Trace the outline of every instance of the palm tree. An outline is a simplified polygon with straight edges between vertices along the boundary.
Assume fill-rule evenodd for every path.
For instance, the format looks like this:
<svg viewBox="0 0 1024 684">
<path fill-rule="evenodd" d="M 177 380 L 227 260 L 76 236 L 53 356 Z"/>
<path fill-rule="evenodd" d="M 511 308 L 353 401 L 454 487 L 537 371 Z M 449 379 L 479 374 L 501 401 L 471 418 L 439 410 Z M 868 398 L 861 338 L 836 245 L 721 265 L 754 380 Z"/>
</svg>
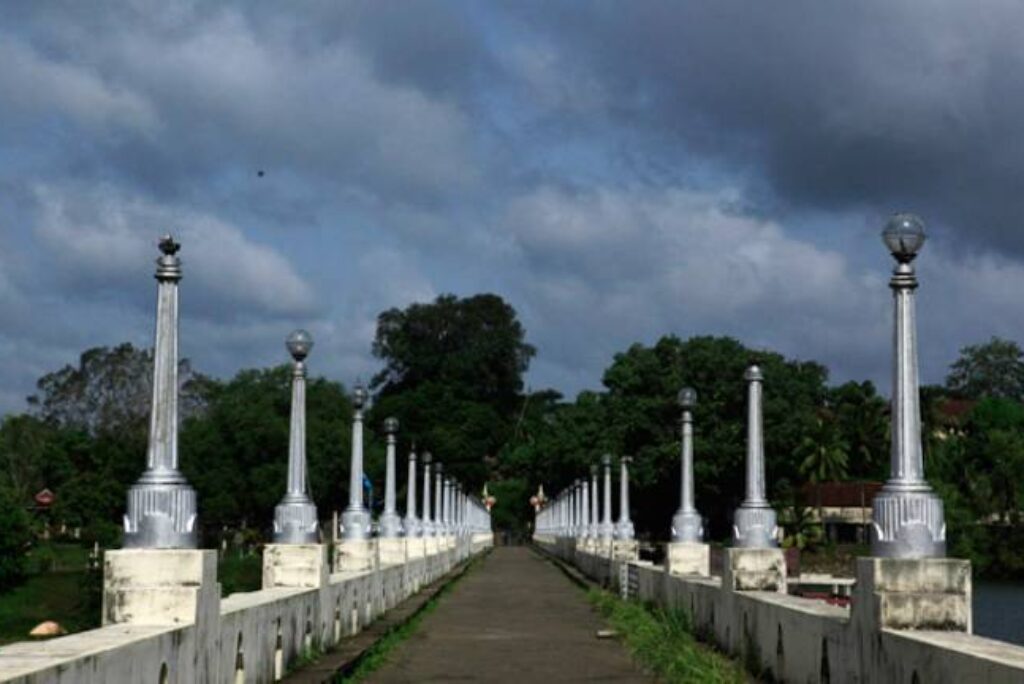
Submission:
<svg viewBox="0 0 1024 684">
<path fill-rule="evenodd" d="M 804 437 L 797 449 L 797 455 L 802 457 L 800 472 L 812 483 L 817 484 L 845 479 L 847 475 L 849 445 L 842 437 L 831 413 L 823 408 L 816 417 L 813 432 Z M 817 499 L 818 519 L 824 527 L 821 488 L 817 487 Z"/>
</svg>

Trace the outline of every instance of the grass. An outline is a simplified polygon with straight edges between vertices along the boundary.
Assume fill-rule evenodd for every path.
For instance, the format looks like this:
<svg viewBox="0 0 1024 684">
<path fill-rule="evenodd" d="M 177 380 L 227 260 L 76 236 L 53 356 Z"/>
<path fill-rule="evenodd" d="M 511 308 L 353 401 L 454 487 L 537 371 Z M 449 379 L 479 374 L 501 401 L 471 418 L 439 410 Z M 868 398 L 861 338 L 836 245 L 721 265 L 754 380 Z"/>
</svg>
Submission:
<svg viewBox="0 0 1024 684">
<path fill-rule="evenodd" d="M 218 563 L 218 579 L 221 584 L 222 596 L 227 596 L 233 593 L 255 591 L 260 589 L 262 585 L 262 558 L 260 554 L 254 553 L 244 555 L 230 550 L 222 556 Z"/>
<path fill-rule="evenodd" d="M 21 585 L 0 595 L 0 644 L 29 640 L 29 630 L 50 618 L 70 633 L 93 629 L 99 626 L 100 609 L 95 600 L 95 593 L 99 579 L 97 574 L 82 570 L 73 571 L 67 570 L 34 574 Z"/>
<path fill-rule="evenodd" d="M 638 663 L 664 681 L 673 683 L 716 684 L 745 684 L 749 677 L 740 664 L 696 640 L 688 616 L 681 611 L 669 611 L 622 600 L 606 591 L 593 589 L 588 592 L 588 598 L 620 635 Z"/>
</svg>

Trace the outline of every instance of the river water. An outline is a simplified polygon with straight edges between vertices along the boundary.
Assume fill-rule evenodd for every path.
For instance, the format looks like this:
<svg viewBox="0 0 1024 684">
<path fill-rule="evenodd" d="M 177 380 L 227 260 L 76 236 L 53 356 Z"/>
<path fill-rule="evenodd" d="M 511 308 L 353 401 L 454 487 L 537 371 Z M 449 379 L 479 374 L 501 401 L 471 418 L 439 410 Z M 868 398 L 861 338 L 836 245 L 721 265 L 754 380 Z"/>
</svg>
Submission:
<svg viewBox="0 0 1024 684">
<path fill-rule="evenodd" d="M 973 585 L 973 619 L 974 633 L 978 635 L 1024 645 L 1024 585 L 1018 582 L 1004 582 L 980 581 Z"/>
</svg>

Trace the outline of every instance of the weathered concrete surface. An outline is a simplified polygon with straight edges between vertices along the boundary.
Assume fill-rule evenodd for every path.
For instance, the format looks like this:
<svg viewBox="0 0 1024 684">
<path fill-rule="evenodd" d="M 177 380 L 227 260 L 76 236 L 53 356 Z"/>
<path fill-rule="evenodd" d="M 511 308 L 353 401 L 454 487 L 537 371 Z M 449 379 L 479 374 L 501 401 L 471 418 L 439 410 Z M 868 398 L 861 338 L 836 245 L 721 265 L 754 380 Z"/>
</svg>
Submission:
<svg viewBox="0 0 1024 684">
<path fill-rule="evenodd" d="M 660 567 L 637 561 L 623 562 L 584 553 L 559 539 L 536 538 L 543 548 L 571 561 L 588 576 L 621 589 L 632 598 L 688 612 L 697 631 L 725 651 L 756 666 L 779 681 L 796 682 L 832 681 L 877 684 L 892 682 L 1009 683 L 1024 684 L 1024 647 L 970 635 L 970 571 L 967 562 L 948 559 L 861 559 L 852 610 L 772 591 L 737 590 L 735 579 L 674 576 Z M 729 567 L 772 569 L 770 558 L 733 557 Z"/>
<path fill-rule="evenodd" d="M 294 587 L 315 588 L 325 585 L 329 570 L 326 545 L 318 544 L 268 544 L 264 546 L 263 561 L 262 588 Z"/>
<path fill-rule="evenodd" d="M 381 538 L 377 540 L 379 562 L 381 566 L 404 564 L 407 560 L 407 539 L 400 538 Z"/>
<path fill-rule="evenodd" d="M 710 576 L 710 545 L 702 543 L 682 542 L 674 542 L 668 544 L 666 560 L 667 571 L 674 575 L 687 575 Z"/>
<path fill-rule="evenodd" d="M 104 575 L 103 624 L 121 623 L 126 624 L 183 626 L 196 623 L 206 602 L 213 602 L 215 614 L 219 609 L 220 589 L 216 579 L 217 552 L 185 549 L 124 549 L 106 552 L 104 558 Z"/>
<path fill-rule="evenodd" d="M 366 680 L 376 684 L 440 681 L 525 682 L 650 682 L 632 663 L 625 647 L 616 642 L 596 638 L 597 631 L 606 627 L 582 594 L 554 565 L 524 547 L 499 547 L 455 586 L 452 592 L 441 599 L 435 611 L 426 616 L 415 634 L 392 651 L 389 663 Z"/>
<path fill-rule="evenodd" d="M 786 593 L 786 568 L 783 550 L 776 548 L 740 548 L 727 548 L 723 579 L 723 586 L 736 591 L 770 591 Z"/>
<path fill-rule="evenodd" d="M 372 539 L 344 539 L 335 546 L 335 568 L 340 572 L 368 572 L 374 570 L 378 564 L 376 544 L 378 540 Z"/>
</svg>

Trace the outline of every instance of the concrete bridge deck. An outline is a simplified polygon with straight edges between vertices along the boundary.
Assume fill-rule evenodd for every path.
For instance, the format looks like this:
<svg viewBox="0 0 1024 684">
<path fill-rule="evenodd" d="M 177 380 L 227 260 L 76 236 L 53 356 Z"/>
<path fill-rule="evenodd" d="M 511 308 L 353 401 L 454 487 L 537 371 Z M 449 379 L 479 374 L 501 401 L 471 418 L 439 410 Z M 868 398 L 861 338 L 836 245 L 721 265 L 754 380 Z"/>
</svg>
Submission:
<svg viewBox="0 0 1024 684">
<path fill-rule="evenodd" d="M 597 631 L 605 626 L 600 616 L 591 608 L 584 595 L 551 563 L 526 547 L 499 547 L 453 587 L 421 624 L 418 630 L 389 654 L 389 662 L 365 681 L 375 684 L 440 681 L 522 682 L 527 681 L 571 682 L 653 682 L 633 665 L 625 647 L 616 641 L 596 638 Z"/>
</svg>

